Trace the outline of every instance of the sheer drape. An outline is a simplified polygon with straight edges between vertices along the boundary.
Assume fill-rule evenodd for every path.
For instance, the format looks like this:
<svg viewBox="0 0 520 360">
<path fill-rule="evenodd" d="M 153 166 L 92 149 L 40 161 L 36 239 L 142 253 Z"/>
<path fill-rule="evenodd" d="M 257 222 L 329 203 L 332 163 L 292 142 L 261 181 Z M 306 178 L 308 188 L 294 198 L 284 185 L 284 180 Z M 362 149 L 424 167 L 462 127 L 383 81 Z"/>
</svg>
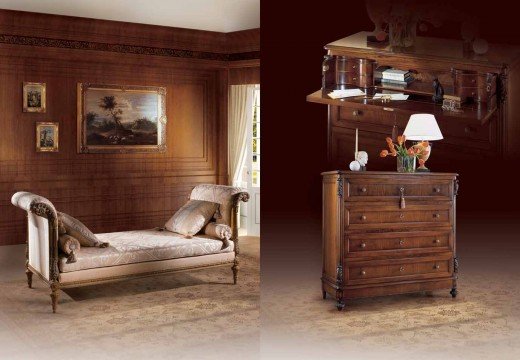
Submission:
<svg viewBox="0 0 520 360">
<path fill-rule="evenodd" d="M 228 130 L 228 162 L 229 184 L 233 186 L 242 186 L 242 171 L 247 155 L 247 144 L 249 124 L 252 122 L 252 107 L 254 86 L 250 85 L 235 85 L 230 86 L 229 97 Z"/>
</svg>

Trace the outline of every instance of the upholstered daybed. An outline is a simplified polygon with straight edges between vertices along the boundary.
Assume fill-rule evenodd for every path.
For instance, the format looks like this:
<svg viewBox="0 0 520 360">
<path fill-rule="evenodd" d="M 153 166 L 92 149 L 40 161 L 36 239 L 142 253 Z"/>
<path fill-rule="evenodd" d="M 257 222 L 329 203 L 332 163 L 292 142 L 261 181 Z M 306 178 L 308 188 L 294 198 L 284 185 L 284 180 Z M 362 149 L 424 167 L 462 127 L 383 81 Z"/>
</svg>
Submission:
<svg viewBox="0 0 520 360">
<path fill-rule="evenodd" d="M 240 188 L 218 185 L 197 185 L 190 194 L 190 200 L 200 200 L 220 204 L 221 223 L 228 223 L 231 228 L 231 239 L 227 241 L 204 235 L 197 234 L 190 238 L 160 228 L 132 231 L 96 234 L 100 241 L 111 243 L 107 248 L 91 247 L 82 247 L 75 257 L 75 262 L 68 262 L 66 256 L 58 249 L 58 213 L 52 203 L 46 198 L 27 192 L 18 192 L 11 197 L 13 204 L 27 211 L 28 231 L 26 258 L 26 270 L 28 285 L 32 288 L 32 274 L 36 274 L 51 286 L 52 312 L 56 312 L 58 297 L 60 288 L 141 276 L 228 264 L 232 266 L 234 284 L 237 283 L 239 264 L 238 229 L 239 203 L 248 201 L 249 195 Z"/>
</svg>

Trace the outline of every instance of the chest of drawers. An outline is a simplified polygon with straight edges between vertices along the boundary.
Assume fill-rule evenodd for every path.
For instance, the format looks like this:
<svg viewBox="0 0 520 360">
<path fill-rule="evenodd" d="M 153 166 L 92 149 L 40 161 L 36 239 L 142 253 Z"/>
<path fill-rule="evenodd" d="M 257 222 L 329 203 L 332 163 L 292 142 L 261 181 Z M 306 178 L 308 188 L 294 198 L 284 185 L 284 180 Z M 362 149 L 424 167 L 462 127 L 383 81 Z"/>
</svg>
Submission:
<svg viewBox="0 0 520 360">
<path fill-rule="evenodd" d="M 335 171 L 322 173 L 323 179 L 323 258 L 322 289 L 324 298 L 329 294 L 337 300 L 337 309 L 342 310 L 345 306 L 345 301 L 349 299 L 444 289 L 451 289 L 451 296 L 456 297 L 458 264 L 456 253 L 456 198 L 458 187 L 457 175 L 446 173 L 423 173 L 403 174 L 392 172 L 364 172 Z"/>
</svg>

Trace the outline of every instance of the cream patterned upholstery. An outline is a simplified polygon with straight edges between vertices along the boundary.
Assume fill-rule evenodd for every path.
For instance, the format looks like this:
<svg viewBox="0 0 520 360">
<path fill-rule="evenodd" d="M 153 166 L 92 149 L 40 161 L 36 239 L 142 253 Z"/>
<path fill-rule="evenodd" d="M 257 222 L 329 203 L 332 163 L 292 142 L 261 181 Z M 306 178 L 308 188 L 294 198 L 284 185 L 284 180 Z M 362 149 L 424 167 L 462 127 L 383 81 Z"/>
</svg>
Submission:
<svg viewBox="0 0 520 360">
<path fill-rule="evenodd" d="M 66 272 L 144 262 L 198 256 L 233 251 L 233 242 L 224 242 L 205 235 L 198 235 L 188 240 L 182 235 L 168 231 L 160 231 L 156 229 L 142 230 L 96 234 L 100 241 L 109 242 L 110 246 L 106 248 L 88 247 L 82 247 L 76 256 L 76 263 L 67 263 L 67 257 L 60 257 L 59 267 L 61 272 Z"/>
</svg>

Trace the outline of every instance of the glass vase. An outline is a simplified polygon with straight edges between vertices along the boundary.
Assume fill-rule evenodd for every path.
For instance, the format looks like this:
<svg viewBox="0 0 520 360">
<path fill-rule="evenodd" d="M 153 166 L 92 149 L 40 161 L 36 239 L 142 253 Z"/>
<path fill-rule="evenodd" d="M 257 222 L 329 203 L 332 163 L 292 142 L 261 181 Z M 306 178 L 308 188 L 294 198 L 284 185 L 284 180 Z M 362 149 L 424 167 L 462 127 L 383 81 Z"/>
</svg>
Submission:
<svg viewBox="0 0 520 360">
<path fill-rule="evenodd" d="M 397 172 L 404 173 L 411 173 L 415 172 L 416 166 L 416 157 L 414 156 L 397 156 Z"/>
</svg>

